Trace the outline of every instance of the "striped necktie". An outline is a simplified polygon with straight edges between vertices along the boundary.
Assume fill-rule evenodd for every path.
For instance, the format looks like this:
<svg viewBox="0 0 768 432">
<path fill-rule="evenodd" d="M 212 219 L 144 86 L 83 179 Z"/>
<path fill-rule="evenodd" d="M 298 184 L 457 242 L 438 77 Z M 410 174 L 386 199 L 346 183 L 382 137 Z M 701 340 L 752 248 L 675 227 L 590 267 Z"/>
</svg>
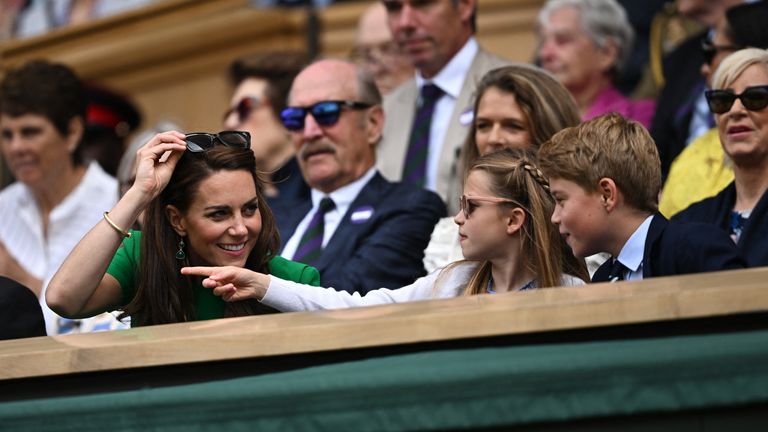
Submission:
<svg viewBox="0 0 768 432">
<path fill-rule="evenodd" d="M 440 88 L 433 84 L 426 84 L 421 88 L 419 103 L 413 123 L 411 132 L 409 145 L 404 165 L 402 178 L 403 182 L 410 183 L 421 187 L 425 186 L 430 134 L 432 118 L 437 101 L 441 98 L 444 93 Z"/>
<path fill-rule="evenodd" d="M 622 264 L 619 260 L 614 258 L 612 262 L 611 270 L 608 281 L 610 282 L 624 281 L 625 277 L 624 276 L 628 268 Z"/>
<path fill-rule="evenodd" d="M 331 198 L 327 197 L 320 200 L 319 206 L 301 238 L 292 260 L 311 265 L 320 257 L 323 249 L 322 244 L 324 236 L 324 217 L 327 212 L 335 208 L 335 204 Z"/>
</svg>

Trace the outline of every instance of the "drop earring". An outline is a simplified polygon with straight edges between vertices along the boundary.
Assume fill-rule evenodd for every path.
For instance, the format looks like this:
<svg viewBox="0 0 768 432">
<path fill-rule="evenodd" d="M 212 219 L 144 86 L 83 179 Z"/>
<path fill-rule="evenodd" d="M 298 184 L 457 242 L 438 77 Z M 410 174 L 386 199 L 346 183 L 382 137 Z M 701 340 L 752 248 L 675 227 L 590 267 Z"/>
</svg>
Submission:
<svg viewBox="0 0 768 432">
<path fill-rule="evenodd" d="M 183 260 L 187 257 L 184 251 L 185 243 L 182 237 L 179 241 L 178 245 L 178 249 L 176 253 L 175 254 L 175 258 L 178 260 Z"/>
</svg>

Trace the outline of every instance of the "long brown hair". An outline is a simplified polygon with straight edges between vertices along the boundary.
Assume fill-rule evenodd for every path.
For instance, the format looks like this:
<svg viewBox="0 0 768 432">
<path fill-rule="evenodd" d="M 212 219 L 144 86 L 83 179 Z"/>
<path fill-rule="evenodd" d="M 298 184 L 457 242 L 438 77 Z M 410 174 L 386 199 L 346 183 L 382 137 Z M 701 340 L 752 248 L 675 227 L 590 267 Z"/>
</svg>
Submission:
<svg viewBox="0 0 768 432">
<path fill-rule="evenodd" d="M 535 163 L 535 154 L 532 150 L 512 149 L 505 149 L 476 158 L 470 165 L 468 172 L 477 171 L 484 171 L 490 179 L 490 189 L 494 196 L 513 200 L 524 208 L 526 215 L 525 221 L 520 231 L 522 246 L 521 254 L 527 269 L 535 274 L 539 287 L 561 286 L 563 272 L 588 281 L 588 275 L 584 262 L 575 257 L 560 235 L 557 228 L 550 220 L 554 207 L 554 201 L 549 191 L 549 183 Z M 463 295 L 473 295 L 485 292 L 491 273 L 491 263 L 484 259 L 473 273 L 464 291 Z M 517 204 L 503 203 L 499 205 L 514 206 Z"/>
<path fill-rule="evenodd" d="M 261 273 L 269 273 L 268 262 L 279 249 L 280 239 L 273 215 L 263 196 L 262 183 L 257 172 L 255 159 L 252 150 L 218 145 L 203 153 L 183 153 L 168 184 L 161 194 L 150 203 L 146 211 L 141 243 L 141 258 L 138 272 L 136 295 L 124 309 L 122 316 L 130 315 L 133 324 L 141 326 L 159 324 L 192 321 L 196 319 L 193 289 L 201 280 L 197 277 L 182 276 L 179 269 L 189 265 L 188 259 L 179 260 L 174 257 L 180 238 L 171 225 L 165 213 L 166 205 L 173 205 L 183 213 L 187 211 L 197 193 L 201 182 L 216 172 L 224 170 L 243 170 L 251 173 L 257 190 L 258 207 L 261 215 L 262 227 L 255 246 L 247 259 L 245 267 Z M 265 310 L 257 301 L 227 302 L 225 316 L 239 316 L 256 314 Z"/>
<path fill-rule="evenodd" d="M 491 87 L 515 96 L 515 100 L 527 119 L 532 146 L 536 149 L 560 130 L 579 124 L 580 120 L 579 110 L 569 91 L 550 74 L 544 70 L 531 65 L 511 65 L 492 70 L 485 74 L 477 86 L 474 102 L 474 113 L 478 114 L 479 104 L 485 94 Z M 461 168 L 464 172 L 474 159 L 479 156 L 475 134 L 476 124 L 474 119 L 472 125 L 469 129 L 461 154 Z"/>
</svg>

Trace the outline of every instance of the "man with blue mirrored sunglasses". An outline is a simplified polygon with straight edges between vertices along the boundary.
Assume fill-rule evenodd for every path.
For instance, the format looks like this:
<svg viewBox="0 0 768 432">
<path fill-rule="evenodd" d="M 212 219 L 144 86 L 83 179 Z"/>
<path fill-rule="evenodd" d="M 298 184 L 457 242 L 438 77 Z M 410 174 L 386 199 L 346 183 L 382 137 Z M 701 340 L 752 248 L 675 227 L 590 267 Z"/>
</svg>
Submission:
<svg viewBox="0 0 768 432">
<path fill-rule="evenodd" d="M 383 178 L 375 167 L 375 148 L 381 137 L 384 120 L 380 94 L 372 78 L 353 63 L 339 60 L 323 60 L 308 66 L 294 80 L 287 107 L 281 113 L 281 121 L 290 132 L 304 179 L 311 188 L 311 199 L 273 207 L 281 237 L 285 242 L 281 256 L 310 264 L 320 271 L 323 284 L 352 292 L 364 293 L 372 288 L 405 286 L 426 273 L 423 267 L 423 252 L 435 224 L 446 212 L 443 202 L 435 193 L 410 185 L 391 183 Z"/>
</svg>

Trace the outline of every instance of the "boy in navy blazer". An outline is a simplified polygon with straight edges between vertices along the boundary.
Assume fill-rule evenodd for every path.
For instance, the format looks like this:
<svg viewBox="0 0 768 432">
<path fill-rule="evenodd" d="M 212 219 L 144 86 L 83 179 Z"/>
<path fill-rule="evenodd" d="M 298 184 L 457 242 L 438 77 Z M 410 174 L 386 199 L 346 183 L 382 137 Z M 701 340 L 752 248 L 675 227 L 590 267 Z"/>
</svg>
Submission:
<svg viewBox="0 0 768 432">
<path fill-rule="evenodd" d="M 593 276 L 592 282 L 615 281 L 743 268 L 745 263 L 728 235 L 701 224 L 680 224 L 668 221 L 657 212 L 658 196 L 661 186 L 661 176 L 658 152 L 650 135 L 639 123 L 627 120 L 617 114 L 607 114 L 559 132 L 539 150 L 540 167 L 550 179 L 551 191 L 557 203 L 552 218 L 576 256 L 584 257 L 600 252 L 608 252 L 612 257 L 601 266 Z"/>
</svg>

